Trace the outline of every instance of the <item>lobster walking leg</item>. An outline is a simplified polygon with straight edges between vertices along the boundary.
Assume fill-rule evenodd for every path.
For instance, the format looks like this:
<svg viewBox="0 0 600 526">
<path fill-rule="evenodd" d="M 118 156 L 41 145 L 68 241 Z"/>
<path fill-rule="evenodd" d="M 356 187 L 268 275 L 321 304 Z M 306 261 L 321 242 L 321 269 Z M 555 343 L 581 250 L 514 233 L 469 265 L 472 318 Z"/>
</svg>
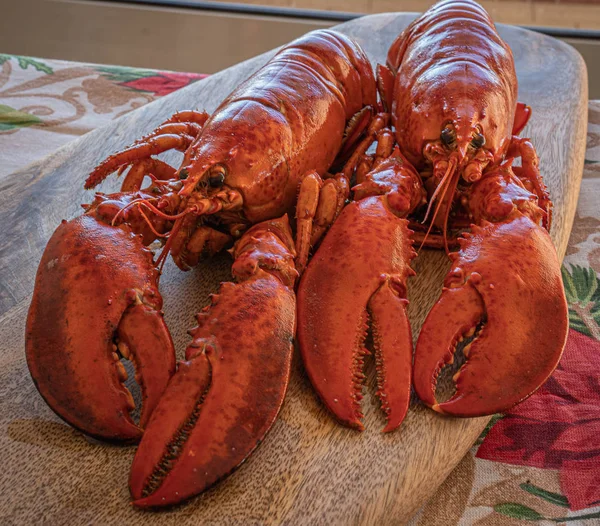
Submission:
<svg viewBox="0 0 600 526">
<path fill-rule="evenodd" d="M 301 183 L 296 208 L 297 229 L 296 240 L 296 267 L 300 275 L 304 270 L 308 260 L 310 249 L 319 241 L 323 234 L 331 225 L 340 212 L 348 193 L 348 183 L 342 175 L 340 180 L 332 177 L 323 181 L 317 172 L 312 171 L 305 176 Z"/>
<path fill-rule="evenodd" d="M 460 241 L 461 249 L 452 255 L 453 265 L 445 280 L 442 295 L 426 319 L 417 342 L 414 366 L 414 386 L 420 398 L 436 411 L 457 416 L 479 416 L 507 410 L 533 393 L 550 375 L 560 359 L 567 333 L 567 306 L 561 279 L 560 264 L 548 232 L 541 226 L 545 213 L 538 205 L 538 197 L 520 185 L 509 167 L 487 175 L 472 187 L 469 201 L 476 225 Z M 467 360 L 456 376 L 456 393 L 447 401 L 439 402 L 435 395 L 437 379 L 443 366 L 452 362 L 457 343 L 477 328 L 478 332 L 464 351 Z M 534 328 L 544 326 L 543 332 Z"/>
<path fill-rule="evenodd" d="M 200 493 L 236 468 L 256 448 L 272 425 L 282 405 L 289 378 L 295 325 L 295 296 L 293 290 L 297 275 L 294 264 L 294 248 L 288 221 L 285 217 L 255 225 L 236 244 L 233 250 L 235 261 L 232 270 L 237 283 L 224 283 L 210 305 L 198 317 L 198 326 L 191 331 L 193 340 L 186 350 L 186 361 L 179 364 L 178 372 L 174 375 L 151 419 L 135 457 L 130 478 L 130 488 L 136 507 L 152 507 L 172 504 Z"/>
<path fill-rule="evenodd" d="M 544 213 L 542 221 L 543 226 L 549 231 L 551 223 L 552 204 L 539 170 L 539 160 L 536 152 L 532 144 L 529 139 L 513 136 L 511 142 L 508 152 L 508 157 L 521 157 L 522 161 L 522 166 L 513 169 L 517 174 L 520 180 L 525 184 L 526 188 L 538 197 L 538 204 L 540 208 Z"/>
<path fill-rule="evenodd" d="M 184 152 L 201 133 L 202 128 L 209 116 L 204 112 L 189 112 L 177 113 L 155 129 L 152 133 L 137 141 L 130 147 L 109 157 L 96 167 L 86 180 L 85 189 L 93 188 L 106 178 L 109 174 L 118 169 L 123 169 L 128 165 L 148 159 L 153 155 L 157 155 L 169 150 L 175 149 Z"/>
<path fill-rule="evenodd" d="M 147 158 L 135 163 L 130 169 L 121 186 L 121 192 L 135 192 L 140 190 L 146 175 L 152 175 L 155 179 L 165 181 L 172 180 L 176 180 L 177 174 L 176 170 L 165 162 L 152 158 Z"/>
</svg>

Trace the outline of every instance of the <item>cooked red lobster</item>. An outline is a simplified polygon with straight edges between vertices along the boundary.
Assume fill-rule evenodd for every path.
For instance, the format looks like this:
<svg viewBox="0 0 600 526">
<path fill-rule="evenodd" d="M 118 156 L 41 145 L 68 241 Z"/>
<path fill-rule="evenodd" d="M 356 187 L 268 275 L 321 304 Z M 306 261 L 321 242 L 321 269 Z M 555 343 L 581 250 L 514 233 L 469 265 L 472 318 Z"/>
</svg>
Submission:
<svg viewBox="0 0 600 526">
<path fill-rule="evenodd" d="M 443 0 L 413 22 L 390 47 L 386 67 L 378 67 L 378 83 L 384 107 L 390 113 L 394 132 L 384 127 L 376 134 L 377 152 L 363 157 L 358 165 L 354 201 L 344 209 L 323 240 L 301 280 L 298 293 L 298 338 L 306 369 L 323 402 L 342 424 L 361 429 L 364 340 L 371 319 L 379 396 L 388 421 L 385 431 L 395 430 L 405 417 L 409 404 L 411 380 L 420 399 L 438 412 L 459 416 L 479 416 L 504 411 L 529 396 L 549 377 L 560 359 L 567 333 L 567 308 L 557 254 L 549 236 L 552 206 L 538 169 L 538 159 L 530 140 L 518 137 L 532 111 L 517 101 L 517 81 L 512 53 L 483 8 L 471 0 Z M 406 314 L 406 280 L 413 272 L 409 265 L 415 254 L 413 244 L 445 248 L 453 262 L 441 295 L 422 327 L 413 357 L 411 329 Z M 466 338 L 470 341 L 462 350 L 467 360 L 456 375 L 456 393 L 447 401 L 437 401 L 435 390 L 442 367 L 453 362 L 457 344 Z M 458 252 L 450 252 L 448 247 L 459 245 Z M 521 166 L 511 166 L 520 156 Z"/>
<path fill-rule="evenodd" d="M 26 352 L 31 375 L 44 399 L 61 418 L 90 436 L 113 441 L 136 441 L 143 437 L 132 466 L 130 488 L 136 507 L 171 505 L 203 491 L 237 467 L 261 441 L 279 413 L 288 383 L 296 319 L 294 285 L 308 255 L 311 238 L 314 243 L 339 212 L 350 190 L 345 173 L 322 180 L 336 159 L 349 172 L 358 156 L 350 157 L 370 123 L 377 103 L 376 83 L 368 58 L 353 41 L 335 31 L 312 32 L 287 46 L 229 96 L 211 116 L 191 111 L 178 113 L 151 134 L 103 162 L 92 173 L 85 184 L 90 189 L 114 171 L 130 168 L 118 194 L 98 194 L 82 216 L 60 225 L 51 238 L 41 261 L 27 323 Z M 214 254 L 235 240 L 233 274 L 237 283 L 225 283 L 200 315 L 184 360 L 175 368 L 173 343 L 163 319 L 161 297 L 157 287 L 160 270 L 169 252 L 182 270 L 193 266 L 205 253 Z M 143 411 L 138 425 L 129 416 L 134 400 L 123 384 L 127 374 L 120 359 L 132 359 L 143 396 Z M 182 164 L 177 170 L 154 156 L 173 148 L 185 153 Z M 146 246 L 158 239 L 167 239 L 156 262 Z M 297 236 L 294 244 L 286 214 L 297 212 Z M 149 175 L 151 183 L 142 188 Z"/>
</svg>

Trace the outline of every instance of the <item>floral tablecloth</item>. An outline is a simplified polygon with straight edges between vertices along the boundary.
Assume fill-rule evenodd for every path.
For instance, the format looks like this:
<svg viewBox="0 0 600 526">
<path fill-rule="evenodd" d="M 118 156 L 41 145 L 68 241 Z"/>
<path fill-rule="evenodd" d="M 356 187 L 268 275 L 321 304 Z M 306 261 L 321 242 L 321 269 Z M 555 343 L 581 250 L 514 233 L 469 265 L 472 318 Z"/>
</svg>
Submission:
<svg viewBox="0 0 600 526">
<path fill-rule="evenodd" d="M 576 216 L 563 268 L 563 277 L 570 308 L 570 331 L 563 359 L 551 379 L 534 395 L 508 414 L 496 416 L 476 444 L 432 498 L 410 522 L 414 525 L 458 524 L 487 526 L 521 524 L 526 521 L 542 524 L 600 524 L 600 100 L 589 103 L 589 126 L 585 168 Z M 47 154 L 69 141 L 157 98 L 203 78 L 200 74 L 166 72 L 0 55 L 0 179 Z"/>
</svg>

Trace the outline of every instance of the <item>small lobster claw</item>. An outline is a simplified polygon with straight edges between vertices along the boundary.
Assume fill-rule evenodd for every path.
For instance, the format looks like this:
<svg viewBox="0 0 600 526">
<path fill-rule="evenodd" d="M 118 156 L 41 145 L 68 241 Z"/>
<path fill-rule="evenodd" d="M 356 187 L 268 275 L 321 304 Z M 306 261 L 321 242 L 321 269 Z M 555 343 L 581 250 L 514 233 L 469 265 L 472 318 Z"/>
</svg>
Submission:
<svg viewBox="0 0 600 526">
<path fill-rule="evenodd" d="M 162 299 L 157 289 L 158 273 L 153 264 L 151 253 L 143 246 L 140 236 L 134 235 L 128 226 L 112 227 L 93 215 L 83 215 L 69 222 L 63 221 L 51 238 L 40 262 L 26 328 L 26 351 L 28 366 L 37 388 L 50 407 L 65 421 L 90 436 L 111 441 L 138 441 L 144 427 L 174 371 L 175 359 L 173 344 L 161 311 Z M 128 414 L 134 409 L 133 397 L 124 385 L 127 374 L 120 360 L 121 356 L 131 359 L 135 366 L 137 379 L 142 391 L 143 404 L 139 427 Z"/>
<path fill-rule="evenodd" d="M 407 411 L 410 397 L 412 345 L 411 331 L 407 316 L 406 279 L 415 272 L 408 266 L 415 254 L 412 248 L 408 220 L 397 217 L 390 209 L 387 195 L 369 197 L 353 202 L 346 206 L 325 237 L 302 277 L 298 292 L 298 340 L 305 367 L 313 385 L 325 405 L 342 424 L 362 430 L 360 401 L 362 397 L 364 345 L 369 317 L 372 321 L 377 372 L 378 394 L 388 421 L 384 431 L 391 431 L 400 425 Z"/>
<path fill-rule="evenodd" d="M 130 476 L 130 490 L 136 506 L 142 508 L 172 505 L 200 493 L 230 473 L 247 458 L 263 439 L 274 422 L 283 402 L 290 375 L 293 336 L 295 331 L 295 296 L 293 290 L 297 275 L 294 265 L 294 247 L 287 216 L 280 219 L 259 223 L 246 232 L 233 249 L 235 260 L 232 270 L 237 283 L 223 283 L 217 295 L 212 295 L 212 304 L 198 315 L 198 326 L 190 332 L 193 340 L 186 350 L 186 361 L 180 363 L 152 417 L 135 456 Z"/>
<path fill-rule="evenodd" d="M 561 279 L 560 264 L 548 232 L 526 215 L 515 209 L 506 219 L 493 223 L 482 221 L 460 240 L 461 249 L 453 255 L 453 265 L 445 280 L 442 295 L 429 314 L 422 328 L 416 347 L 414 366 L 414 384 L 416 392 L 423 402 L 438 412 L 461 417 L 483 416 L 505 411 L 526 398 L 545 382 L 559 362 L 567 334 L 567 304 Z M 475 337 L 463 350 L 467 361 L 455 376 L 456 392 L 447 402 L 437 402 L 435 392 L 438 376 L 444 365 L 452 363 L 457 344 L 464 338 Z M 509 201 L 496 199 L 491 204 L 512 207 Z"/>
</svg>

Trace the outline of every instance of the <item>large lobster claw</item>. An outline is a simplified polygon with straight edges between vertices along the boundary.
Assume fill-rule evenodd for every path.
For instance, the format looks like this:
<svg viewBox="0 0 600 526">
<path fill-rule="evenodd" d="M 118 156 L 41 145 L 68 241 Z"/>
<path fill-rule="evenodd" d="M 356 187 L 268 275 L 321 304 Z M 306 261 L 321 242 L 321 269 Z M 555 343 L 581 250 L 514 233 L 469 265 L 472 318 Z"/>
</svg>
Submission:
<svg viewBox="0 0 600 526">
<path fill-rule="evenodd" d="M 327 234 L 303 275 L 298 292 L 298 341 L 308 376 L 323 402 L 342 424 L 363 430 L 360 402 L 362 396 L 364 344 L 369 317 L 372 323 L 377 370 L 378 394 L 388 421 L 384 431 L 391 431 L 400 425 L 407 411 L 410 397 L 412 344 L 411 331 L 406 312 L 406 280 L 413 272 L 409 265 L 415 254 L 412 248 L 408 220 L 397 217 L 389 208 L 388 196 L 371 196 L 346 206 Z"/>
<path fill-rule="evenodd" d="M 161 311 L 162 299 L 156 286 L 158 274 L 153 264 L 151 254 L 142 244 L 140 237 L 133 234 L 128 226 L 113 227 L 91 215 L 84 215 L 68 222 L 63 221 L 51 238 L 41 260 L 27 322 L 26 337 L 27 362 L 36 386 L 50 407 L 69 424 L 94 437 L 114 441 L 138 441 L 150 415 L 174 371 L 175 363 L 174 348 Z M 143 404 L 139 427 L 128 414 L 134 407 L 133 397 L 123 384 L 127 375 L 119 356 L 130 358 L 136 367 L 136 377 L 142 389 Z"/>
<path fill-rule="evenodd" d="M 130 488 L 135 506 L 144 508 L 173 504 L 200 493 L 231 472 L 249 456 L 262 440 L 272 425 L 282 405 L 289 380 L 295 324 L 295 297 L 293 289 L 297 274 L 294 265 L 294 246 L 287 218 L 283 218 L 254 225 L 238 242 L 233 251 L 236 260 L 232 269 L 238 283 L 223 283 L 217 295 L 212 295 L 212 304 L 198 315 L 198 326 L 190 332 L 193 340 L 186 350 L 186 361 L 180 363 L 149 423 L 134 460 L 130 477 Z"/>
<path fill-rule="evenodd" d="M 414 367 L 414 386 L 421 400 L 438 412 L 465 417 L 483 416 L 505 411 L 529 396 L 547 379 L 557 365 L 563 350 L 567 333 L 567 307 L 557 254 L 548 233 L 527 215 L 515 210 L 505 219 L 496 223 L 482 222 L 460 241 L 461 249 L 453 255 L 453 265 L 445 281 L 442 295 L 429 314 L 423 326 L 416 347 Z M 474 334 L 474 340 L 463 349 L 467 360 L 456 376 L 456 393 L 447 401 L 438 403 L 435 393 L 438 376 L 444 365 L 451 363 L 458 342 Z M 495 203 L 512 208 L 510 202 L 497 197 Z"/>
</svg>

